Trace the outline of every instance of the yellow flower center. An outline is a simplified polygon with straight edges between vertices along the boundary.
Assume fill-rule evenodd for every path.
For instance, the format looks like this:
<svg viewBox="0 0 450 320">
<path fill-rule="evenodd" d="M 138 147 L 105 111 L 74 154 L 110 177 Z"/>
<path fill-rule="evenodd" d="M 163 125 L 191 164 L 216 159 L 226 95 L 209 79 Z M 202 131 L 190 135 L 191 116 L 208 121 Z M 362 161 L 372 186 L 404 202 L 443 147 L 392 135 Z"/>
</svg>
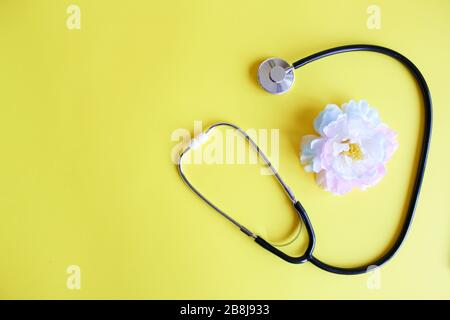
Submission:
<svg viewBox="0 0 450 320">
<path fill-rule="evenodd" d="M 354 160 L 361 160 L 363 159 L 363 155 L 362 151 L 360 147 L 357 143 L 349 143 L 348 139 L 347 141 L 343 141 L 343 143 L 347 143 L 349 145 L 349 149 L 348 151 L 344 151 L 343 154 L 348 156 Z"/>
</svg>

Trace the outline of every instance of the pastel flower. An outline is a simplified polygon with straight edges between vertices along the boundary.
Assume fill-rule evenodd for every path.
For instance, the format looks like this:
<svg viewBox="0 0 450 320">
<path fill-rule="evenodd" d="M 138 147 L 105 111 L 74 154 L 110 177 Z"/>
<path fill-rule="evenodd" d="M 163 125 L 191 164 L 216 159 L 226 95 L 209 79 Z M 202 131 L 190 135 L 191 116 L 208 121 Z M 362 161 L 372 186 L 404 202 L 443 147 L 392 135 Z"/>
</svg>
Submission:
<svg viewBox="0 0 450 320">
<path fill-rule="evenodd" d="M 358 102 L 352 100 L 341 107 L 333 104 L 327 105 L 314 121 L 314 128 L 318 135 L 307 135 L 302 138 L 300 159 L 306 171 L 316 173 L 316 182 L 326 190 L 336 194 L 344 194 L 355 188 L 363 190 L 378 183 L 386 172 L 386 164 L 398 147 L 397 134 L 381 121 L 376 109 L 370 107 L 366 101 L 362 100 Z"/>
</svg>

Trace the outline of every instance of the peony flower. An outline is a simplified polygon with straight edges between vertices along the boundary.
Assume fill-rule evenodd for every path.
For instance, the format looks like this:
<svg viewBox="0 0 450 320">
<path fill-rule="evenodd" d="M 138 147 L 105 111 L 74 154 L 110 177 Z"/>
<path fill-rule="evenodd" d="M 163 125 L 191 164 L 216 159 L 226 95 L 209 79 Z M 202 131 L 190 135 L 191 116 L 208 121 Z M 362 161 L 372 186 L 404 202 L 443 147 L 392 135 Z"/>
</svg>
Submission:
<svg viewBox="0 0 450 320">
<path fill-rule="evenodd" d="M 386 172 L 386 164 L 398 147 L 397 134 L 385 124 L 381 122 L 377 110 L 369 106 L 367 102 L 363 100 L 356 102 L 352 100 L 341 107 L 333 104 L 327 105 L 314 121 L 314 129 L 319 135 L 307 135 L 302 138 L 300 159 L 306 171 L 316 173 L 316 182 L 326 190 L 336 194 L 344 194 L 355 188 L 363 190 L 378 183 Z"/>
</svg>

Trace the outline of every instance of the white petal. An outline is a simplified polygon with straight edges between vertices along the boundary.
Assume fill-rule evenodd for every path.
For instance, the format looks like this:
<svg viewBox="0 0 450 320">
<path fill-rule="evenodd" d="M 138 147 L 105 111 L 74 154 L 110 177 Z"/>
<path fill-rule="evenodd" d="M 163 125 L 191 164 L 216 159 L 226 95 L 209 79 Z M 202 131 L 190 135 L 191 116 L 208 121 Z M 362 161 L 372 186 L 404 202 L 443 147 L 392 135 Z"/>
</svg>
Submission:
<svg viewBox="0 0 450 320">
<path fill-rule="evenodd" d="M 328 104 L 325 109 L 318 116 L 314 121 L 314 127 L 317 133 L 318 133 L 322 136 L 324 136 L 324 128 L 325 128 L 331 123 L 337 120 L 338 117 L 343 113 L 341 109 L 337 105 L 333 104 Z"/>
<path fill-rule="evenodd" d="M 368 103 L 364 100 L 360 100 L 357 104 L 355 101 L 351 100 L 350 102 L 342 106 L 343 111 L 348 115 L 349 119 L 358 118 L 368 122 L 373 126 L 378 125 L 381 121 L 379 117 L 378 112 L 375 108 L 370 107 Z"/>
<path fill-rule="evenodd" d="M 321 170 L 321 154 L 323 146 L 324 140 L 323 138 L 319 138 L 313 135 L 307 135 L 302 138 L 300 159 L 302 164 L 305 165 L 305 170 L 308 172 L 312 171 L 317 172 Z"/>
<path fill-rule="evenodd" d="M 383 162 L 385 157 L 385 146 L 386 140 L 383 136 L 378 134 L 379 135 L 375 135 L 368 139 L 363 139 L 361 142 L 361 147 L 364 154 L 367 158 L 371 159 L 375 162 Z"/>
<path fill-rule="evenodd" d="M 343 152 L 348 151 L 349 149 L 349 145 L 348 143 L 344 143 L 334 142 L 333 145 L 333 155 L 336 156 L 337 156 Z"/>
</svg>

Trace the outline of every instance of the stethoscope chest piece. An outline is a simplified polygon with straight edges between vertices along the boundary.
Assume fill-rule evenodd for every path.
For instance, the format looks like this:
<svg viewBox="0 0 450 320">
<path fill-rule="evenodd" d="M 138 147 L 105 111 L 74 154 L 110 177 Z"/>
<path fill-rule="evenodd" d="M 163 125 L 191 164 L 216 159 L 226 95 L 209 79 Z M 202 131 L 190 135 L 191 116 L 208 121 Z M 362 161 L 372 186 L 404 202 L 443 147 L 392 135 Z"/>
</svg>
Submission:
<svg viewBox="0 0 450 320">
<path fill-rule="evenodd" d="M 263 89 L 270 93 L 275 94 L 280 94 L 288 91 L 291 87 L 294 81 L 294 67 L 285 61 L 281 59 L 277 58 L 271 58 L 262 62 L 259 67 L 258 72 L 258 80 Z"/>
</svg>

